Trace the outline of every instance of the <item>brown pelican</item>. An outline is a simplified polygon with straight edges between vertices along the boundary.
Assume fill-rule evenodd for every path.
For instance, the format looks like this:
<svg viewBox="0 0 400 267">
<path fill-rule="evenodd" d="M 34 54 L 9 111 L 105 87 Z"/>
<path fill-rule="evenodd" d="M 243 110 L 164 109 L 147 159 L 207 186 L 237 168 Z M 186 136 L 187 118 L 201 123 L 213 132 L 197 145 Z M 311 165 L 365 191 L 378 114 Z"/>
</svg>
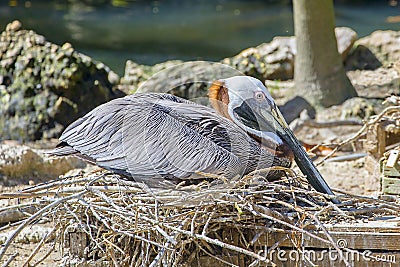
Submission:
<svg viewBox="0 0 400 267">
<path fill-rule="evenodd" d="M 198 178 L 198 172 L 217 174 L 229 179 L 235 179 L 256 169 L 266 168 L 275 165 L 289 167 L 294 158 L 312 186 L 319 192 L 333 195 L 331 190 L 311 161 L 286 123 L 265 86 L 257 79 L 246 76 L 236 76 L 214 82 L 209 90 L 209 98 L 214 109 L 168 94 L 157 93 L 135 94 L 114 100 L 99 106 L 67 127 L 60 138 L 61 142 L 50 154 L 61 156 L 74 154 L 113 172 L 122 174 L 152 186 L 161 186 L 167 181 L 179 181 Z"/>
</svg>

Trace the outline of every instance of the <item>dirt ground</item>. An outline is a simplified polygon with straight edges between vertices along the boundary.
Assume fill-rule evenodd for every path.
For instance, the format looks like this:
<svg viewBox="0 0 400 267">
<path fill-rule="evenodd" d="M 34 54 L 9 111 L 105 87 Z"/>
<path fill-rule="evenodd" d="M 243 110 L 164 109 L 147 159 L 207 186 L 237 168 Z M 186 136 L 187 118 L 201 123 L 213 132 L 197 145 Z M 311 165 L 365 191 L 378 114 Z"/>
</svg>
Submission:
<svg viewBox="0 0 400 267">
<path fill-rule="evenodd" d="M 12 257 L 13 261 L 7 266 L 23 266 L 23 265 L 30 255 L 38 245 L 43 234 L 41 230 L 37 229 L 52 229 L 52 223 L 42 223 L 38 222 L 33 229 L 28 227 L 28 232 L 31 232 L 27 235 L 21 233 L 17 241 L 10 246 L 6 252 L 5 256 L 3 257 L 3 261 L 0 261 L 0 265 L 3 266 L 5 262 Z M 38 260 L 47 255 L 50 250 L 51 252 L 44 261 L 38 264 L 37 266 L 59 266 L 61 262 L 62 256 L 61 249 L 58 245 L 54 247 L 52 242 L 48 242 L 43 245 L 30 263 L 32 267 Z M 0 193 L 10 193 L 18 191 L 29 186 L 22 183 L 25 181 L 21 181 L 21 184 L 13 186 L 6 186 L 0 185 Z M 17 227 L 15 227 L 2 231 L 1 228 L 6 225 L 0 225 L 0 239 L 2 244 L 5 240 L 6 236 L 11 233 Z M 15 199 L 11 200 L 5 199 L 0 199 L 0 210 L 4 207 L 19 204 Z"/>
<path fill-rule="evenodd" d="M 62 257 L 61 248 L 55 246 L 54 248 L 52 244 L 44 244 L 40 250 L 30 263 L 33 267 L 39 259 L 47 255 L 50 250 L 51 252 L 45 260 L 41 262 L 35 266 L 60 266 Z M 32 251 L 36 248 L 37 244 L 33 243 L 29 243 L 25 244 L 16 244 L 9 248 L 8 252 L 5 255 L 5 259 L 9 258 L 17 253 L 18 253 L 12 262 L 7 266 L 23 266 Z"/>
</svg>

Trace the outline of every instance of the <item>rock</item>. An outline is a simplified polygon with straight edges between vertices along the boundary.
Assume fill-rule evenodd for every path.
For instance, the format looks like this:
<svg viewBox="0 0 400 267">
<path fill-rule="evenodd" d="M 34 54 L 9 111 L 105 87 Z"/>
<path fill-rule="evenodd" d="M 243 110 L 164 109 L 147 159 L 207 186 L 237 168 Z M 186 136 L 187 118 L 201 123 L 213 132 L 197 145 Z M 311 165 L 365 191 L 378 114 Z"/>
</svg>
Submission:
<svg viewBox="0 0 400 267">
<path fill-rule="evenodd" d="M 368 98 L 355 97 L 345 101 L 341 106 L 341 116 L 340 114 L 341 119 L 353 118 L 357 118 L 366 119 L 373 115 L 377 114 L 382 108 L 382 100 L 378 99 Z"/>
<path fill-rule="evenodd" d="M 303 98 L 299 96 L 295 96 L 295 97 L 288 101 L 283 105 L 278 107 L 284 117 L 287 123 L 289 124 L 294 120 L 299 117 L 301 113 L 305 110 L 307 111 L 307 115 L 312 119 L 314 119 L 316 114 L 316 112 L 309 102 Z"/>
<path fill-rule="evenodd" d="M 47 237 L 48 233 L 52 232 L 55 229 L 52 227 L 48 227 L 37 225 L 31 225 L 31 226 L 23 228 L 21 232 L 17 235 L 13 241 L 15 243 L 21 244 L 38 243 L 43 239 Z M 4 244 L 11 235 L 13 235 L 15 230 L 4 232 L 6 231 L 2 231 L 0 235 L 0 244 Z M 48 238 L 48 240 L 52 240 L 56 237 L 54 233 Z M 26 213 L 25 216 L 27 215 Z"/>
<path fill-rule="evenodd" d="M 20 21 L 16 20 L 12 22 L 7 25 L 6 28 L 7 31 L 17 31 L 21 29 L 22 25 Z"/>
<path fill-rule="evenodd" d="M 8 143 L 2 143 L 0 146 L 0 173 L 3 178 L 7 180 L 12 179 L 23 179 L 27 185 L 30 179 L 38 179 L 41 181 L 58 178 L 58 176 L 64 174 L 72 169 L 80 168 L 84 168 L 86 164 L 81 160 L 75 157 L 49 157 L 43 154 L 43 150 L 31 148 L 30 146 Z"/>
<path fill-rule="evenodd" d="M 271 42 L 262 44 L 254 48 L 249 48 L 241 52 L 237 55 L 231 58 L 227 58 L 222 61 L 222 63 L 227 64 L 237 69 L 246 75 L 254 76 L 261 80 L 272 79 L 276 79 L 285 80 L 293 78 L 294 66 L 294 60 L 296 53 L 296 48 L 295 37 L 275 37 Z M 335 31 L 338 43 L 338 49 L 344 61 L 357 38 L 356 32 L 349 28 L 343 27 L 337 27 Z"/>
<path fill-rule="evenodd" d="M 74 50 L 71 44 L 67 43 L 61 47 L 46 41 L 44 37 L 39 35 L 32 31 L 23 30 L 20 22 L 15 21 L 7 25 L 6 30 L 1 33 L 0 42 L 0 139 L 34 140 L 42 138 L 58 137 L 65 126 L 100 104 L 124 94 L 112 88 L 117 79 L 114 75 L 112 83 L 109 79 L 111 71 L 105 66 Z"/>
<path fill-rule="evenodd" d="M 355 45 L 357 46 L 361 45 L 367 47 L 375 56 L 380 62 L 383 66 L 387 66 L 392 63 L 400 61 L 400 31 L 390 31 L 392 30 L 383 31 L 379 30 L 374 32 L 371 34 L 358 40 Z"/>
<path fill-rule="evenodd" d="M 351 28 L 345 27 L 336 27 L 335 29 L 335 33 L 337 40 L 338 47 L 338 51 L 341 55 L 342 56 L 342 60 L 345 61 L 347 57 L 358 37 L 357 33 L 353 30 Z"/>
<path fill-rule="evenodd" d="M 295 41 L 294 37 L 276 37 L 269 43 L 265 43 L 253 48 L 249 48 L 241 52 L 237 55 L 231 58 L 227 58 L 222 61 L 222 63 L 229 65 L 237 69 L 244 74 L 255 77 L 261 80 L 272 79 L 278 79 L 285 80 L 293 78 L 295 47 Z"/>
<path fill-rule="evenodd" d="M 400 61 L 400 31 L 376 31 L 371 34 L 356 41 L 354 49 L 346 60 L 345 65 L 347 70 L 353 70 L 357 69 L 366 70 L 373 70 L 383 66 L 388 67 L 392 64 Z"/>
<path fill-rule="evenodd" d="M 361 121 L 366 119 L 373 115 L 379 114 L 382 110 L 388 106 L 382 104 L 382 99 L 376 98 L 372 98 L 354 97 L 347 100 L 340 105 L 335 105 L 328 108 L 322 109 L 317 111 L 316 117 L 316 121 L 329 121 L 346 120 L 350 120 Z M 350 126 L 343 126 L 330 128 L 330 130 L 334 129 L 338 129 L 338 136 L 340 136 L 340 129 L 348 127 L 360 127 L 356 125 Z"/>
<path fill-rule="evenodd" d="M 382 64 L 373 53 L 371 50 L 363 45 L 357 45 L 349 55 L 344 63 L 345 69 L 346 71 L 355 70 L 374 70 L 382 66 Z"/>
<path fill-rule="evenodd" d="M 231 67 L 222 64 L 202 61 L 185 62 L 179 61 L 169 61 L 152 66 L 142 66 L 132 62 L 128 61 L 126 65 L 125 75 L 121 80 L 125 87 L 123 90 L 126 92 L 147 92 L 170 93 L 188 99 L 202 98 L 207 96 L 207 89 L 214 80 L 225 78 L 237 75 L 241 75 L 241 73 Z M 204 99 L 198 99 L 201 103 L 206 104 Z"/>
<path fill-rule="evenodd" d="M 130 60 L 126 62 L 124 75 L 121 79 L 120 83 L 117 88 L 127 94 L 131 94 L 136 92 L 139 87 L 141 83 L 145 82 L 148 79 L 154 74 L 153 67 L 156 68 L 155 66 L 140 65 Z M 180 65 L 183 61 L 173 61 Z M 169 64 L 169 62 L 165 64 Z M 160 67 L 157 68 L 160 69 Z"/>
<path fill-rule="evenodd" d="M 294 69 L 294 59 L 296 52 L 295 37 L 276 37 L 269 43 L 265 43 L 260 45 L 255 48 L 250 48 L 243 51 L 236 56 L 222 60 L 221 64 L 197 61 L 195 62 L 169 61 L 152 66 L 141 65 L 129 60 L 126 62 L 125 73 L 117 88 L 126 93 L 134 93 L 140 88 L 140 92 L 168 92 L 189 99 L 206 96 L 208 86 L 210 82 L 216 79 L 236 75 L 250 75 L 262 80 L 270 79 L 285 80 L 292 78 Z M 344 27 L 340 27 L 335 29 L 338 40 L 338 48 L 343 58 L 346 57 L 358 35 L 353 30 Z"/>
<path fill-rule="evenodd" d="M 358 96 L 372 98 L 379 98 L 383 99 L 393 94 L 398 96 L 400 93 L 400 77 L 399 73 L 396 69 L 396 63 L 392 66 L 386 67 L 381 67 L 375 70 L 360 70 L 348 71 L 347 74 L 358 94 Z"/>
</svg>

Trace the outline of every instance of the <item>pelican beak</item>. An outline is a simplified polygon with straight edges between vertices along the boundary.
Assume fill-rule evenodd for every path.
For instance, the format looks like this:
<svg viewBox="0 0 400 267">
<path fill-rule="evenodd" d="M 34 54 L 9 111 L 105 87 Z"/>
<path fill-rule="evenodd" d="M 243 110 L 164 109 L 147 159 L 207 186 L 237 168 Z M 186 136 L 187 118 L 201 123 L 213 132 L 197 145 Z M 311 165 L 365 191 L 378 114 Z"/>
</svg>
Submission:
<svg viewBox="0 0 400 267">
<path fill-rule="evenodd" d="M 312 186 L 318 191 L 330 195 L 334 195 L 334 194 L 322 176 L 309 157 L 296 137 L 287 124 L 285 120 L 275 104 L 270 110 L 264 109 L 259 110 L 257 118 L 258 122 L 260 126 L 260 129 L 265 130 L 275 131 L 278 136 L 290 147 L 294 155 L 295 160 L 300 169 L 304 175 L 306 175 L 307 179 Z M 335 199 L 334 202 L 338 202 Z"/>
</svg>

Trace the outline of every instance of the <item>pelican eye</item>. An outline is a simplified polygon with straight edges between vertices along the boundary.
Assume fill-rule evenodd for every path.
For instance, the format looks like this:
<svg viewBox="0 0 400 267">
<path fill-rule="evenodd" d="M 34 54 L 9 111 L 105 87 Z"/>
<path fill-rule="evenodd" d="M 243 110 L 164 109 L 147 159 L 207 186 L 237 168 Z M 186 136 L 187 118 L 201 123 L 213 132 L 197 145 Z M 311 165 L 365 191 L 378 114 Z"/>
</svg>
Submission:
<svg viewBox="0 0 400 267">
<path fill-rule="evenodd" d="M 259 91 L 257 92 L 256 92 L 254 96 L 257 101 L 261 101 L 260 102 L 265 100 L 265 98 L 266 98 L 264 93 L 260 91 Z"/>
</svg>

